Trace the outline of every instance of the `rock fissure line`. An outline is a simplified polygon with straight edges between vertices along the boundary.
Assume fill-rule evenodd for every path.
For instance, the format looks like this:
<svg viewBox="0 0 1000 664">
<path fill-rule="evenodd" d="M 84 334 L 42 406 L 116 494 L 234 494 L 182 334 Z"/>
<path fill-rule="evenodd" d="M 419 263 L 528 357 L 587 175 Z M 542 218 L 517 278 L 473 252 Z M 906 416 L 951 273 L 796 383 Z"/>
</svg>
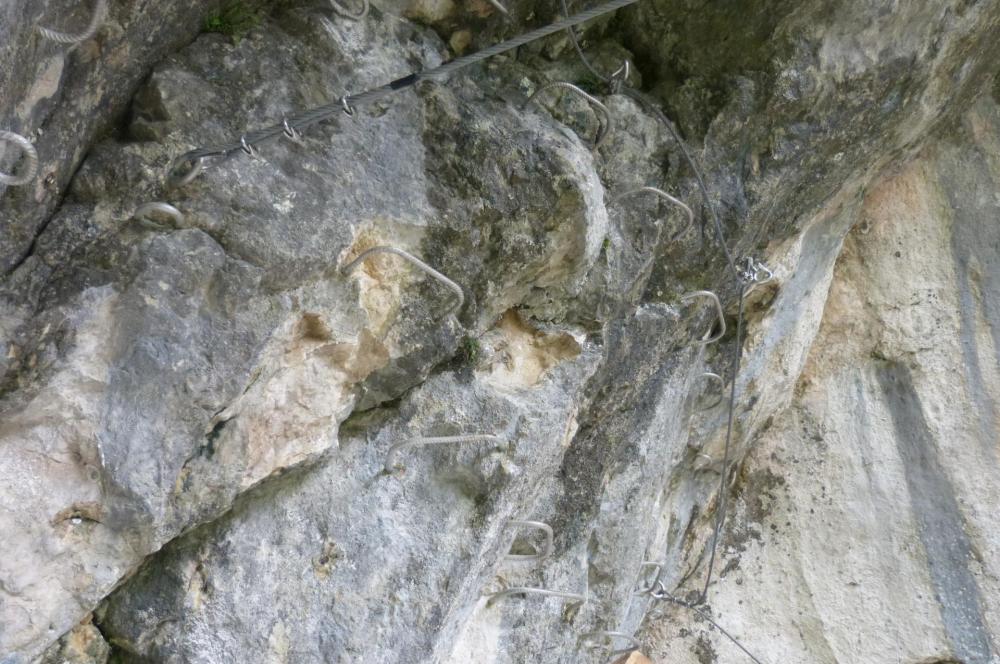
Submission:
<svg viewBox="0 0 1000 664">
<path fill-rule="evenodd" d="M 644 90 L 669 99 L 679 127 L 704 123 L 703 171 L 666 186 L 682 197 L 709 183 L 719 202 L 708 213 L 745 220 L 739 240 L 764 237 L 759 205 L 808 229 L 800 238 L 789 222 L 768 236 L 767 258 L 781 265 L 777 287 L 744 298 L 758 313 L 745 328 L 747 360 L 729 388 L 750 395 L 746 408 L 693 415 L 687 389 L 702 372 L 703 354 L 682 352 L 677 296 L 707 286 L 702 253 L 686 238 L 667 244 L 647 214 L 609 216 L 600 193 L 656 184 L 684 144 L 669 144 L 670 126 L 626 94 L 603 99 L 619 123 L 595 159 L 579 139 L 595 127 L 586 106 L 564 97 L 543 114 L 512 115 L 508 109 L 550 79 L 580 80 L 557 39 L 523 49 L 520 58 L 421 94 L 422 107 L 381 109 L 385 121 L 347 124 L 307 157 L 282 142 L 263 161 L 218 168 L 177 202 L 253 264 L 234 261 L 195 233 L 113 234 L 121 213 L 152 194 L 147 181 L 182 144 L 282 111 L 267 100 L 307 95 L 309 75 L 338 90 L 438 55 L 441 45 L 405 21 L 374 19 L 345 27 L 296 8 L 284 9 L 239 44 L 205 36 L 158 68 L 140 96 L 162 108 L 135 117 L 136 142 L 103 141 L 82 161 L 71 192 L 0 293 L 0 365 L 11 388 L 0 430 L 6 486 L 0 517 L 12 553 L 0 565 L 0 581 L 14 594 L 0 605 L 0 652 L 27 662 L 102 597 L 100 627 L 129 659 L 322 661 L 348 654 L 399 663 L 432 651 L 434 661 L 515 662 L 538 657 L 574 663 L 602 655 L 579 651 L 578 634 L 609 628 L 628 635 L 645 622 L 643 642 L 670 662 L 728 656 L 734 646 L 702 632 L 693 648 L 654 632 L 670 626 L 643 618 L 650 600 L 629 600 L 634 571 L 655 551 L 665 587 L 675 587 L 693 551 L 715 554 L 720 517 L 743 529 L 747 507 L 739 494 L 726 518 L 727 459 L 716 491 L 711 460 L 771 444 L 784 430 L 783 407 L 810 391 L 796 386 L 820 319 L 833 320 L 838 301 L 825 284 L 852 216 L 821 199 L 908 152 L 946 106 L 929 81 L 945 81 L 949 105 L 967 97 L 983 27 L 998 24 L 996 1 L 949 10 L 929 62 L 912 53 L 941 7 L 901 5 L 878 15 L 859 5 L 824 14 L 808 1 L 788 17 L 780 1 L 728 24 L 725 7 L 707 6 L 693 16 L 670 0 L 648 0 L 592 32 L 630 30 L 643 59 Z M 859 619 L 881 578 L 865 575 L 854 554 L 907 537 L 904 518 L 873 538 L 859 510 L 821 511 L 839 479 L 830 462 L 808 464 L 822 486 L 795 506 L 818 510 L 814 523 L 779 517 L 726 556 L 711 604 L 730 632 L 772 661 L 859 661 L 897 650 L 905 661 L 960 649 L 990 657 L 992 546 L 972 505 L 978 499 L 948 466 L 954 513 L 977 561 L 963 571 L 929 547 L 934 596 L 957 577 L 982 587 L 980 621 L 987 641 L 972 645 L 961 618 L 899 592 L 890 603 L 917 628 L 893 624 L 908 641 L 888 647 Z M 400 237 L 400 247 L 429 241 L 424 253 L 472 295 L 465 317 L 477 340 L 466 369 L 450 371 L 465 326 L 433 327 L 425 291 L 387 266 L 374 266 L 364 289 L 318 276 L 362 228 Z M 397 482 L 373 479 L 379 451 L 338 423 L 391 403 L 376 436 L 450 434 L 453 417 L 517 435 L 511 456 L 457 450 L 412 455 L 413 469 Z M 873 345 L 872 356 L 932 364 L 942 352 L 913 343 L 907 329 L 948 329 L 948 306 L 922 321 L 926 300 L 892 299 L 881 274 L 866 316 L 904 323 Z M 504 527 L 513 516 L 569 525 L 557 534 L 559 556 L 530 572 L 500 566 Z M 991 321 L 979 264 L 968 266 L 965 349 L 988 387 Z M 779 577 L 789 530 L 806 549 L 832 519 L 863 521 L 798 559 L 801 579 L 824 600 L 801 604 Z M 584 590 L 589 601 L 558 616 L 546 600 L 479 606 L 481 589 L 500 581 L 508 586 Z M 573 341 L 573 349 L 545 350 L 486 323 L 512 306 Z M 914 372 L 914 391 L 926 405 L 927 444 L 948 445 L 949 414 L 929 393 L 963 394 Z M 793 454 L 854 450 L 853 440 L 831 440 L 851 418 L 843 407 L 836 423 L 819 417 Z M 165 487 L 203 447 L 220 404 L 238 404 L 184 495 Z M 904 447 L 899 433 L 860 448 L 870 487 L 913 465 L 869 457 Z M 753 519 L 781 504 L 781 491 L 747 471 Z M 794 39 L 792 47 L 747 56 L 745 34 Z M 721 62 L 708 78 L 726 84 L 722 101 L 701 96 L 699 66 Z M 622 59 L 622 41 L 603 40 L 594 51 L 609 71 Z M 692 26 L 720 46 L 698 55 L 679 31 Z M 714 492 L 716 529 L 704 543 L 697 517 Z M 656 87 L 670 59 L 681 61 L 683 88 Z M 97 632 L 85 621 L 52 648 L 76 647 Z M 69 504 L 110 519 L 50 522 Z M 13 196 L 12 238 L 34 223 L 22 213 L 23 193 Z M 966 474 L 979 472 L 968 446 L 952 446 L 937 465 L 962 455 Z M 869 325 L 842 336 L 850 348 L 881 332 Z M 755 195 L 788 178 L 789 200 Z M 423 17 L 444 36 L 465 20 Z M 881 555 L 907 574 L 908 556 L 890 549 Z M 78 50 L 85 55 L 119 28 L 116 23 Z M 102 58 L 79 57 L 80 72 L 100 72 Z M 774 597 L 749 614 L 739 606 L 746 597 Z M 795 478 L 797 467 L 772 457 L 775 472 Z M 293 483 L 270 481 L 302 467 L 311 469 Z M 76 140 L 51 138 L 43 154 L 64 140 L 70 164 Z M 100 440 L 101 470 L 92 469 L 92 439 Z M 489 16 L 471 42 L 491 41 Z M 890 408 L 867 424 L 879 434 Z M 143 569 L 124 584 L 125 571 L 145 559 Z M 356 154 L 350 168 L 328 155 Z M 463 37 L 456 31 L 447 42 L 459 53 Z M 981 110 L 974 129 L 989 140 Z M 361 384 L 365 403 L 347 400 Z M 674 615 L 680 630 L 699 623 Z M 334 215 L 315 205 L 337 200 Z M 855 508 L 849 490 L 837 499 Z"/>
</svg>

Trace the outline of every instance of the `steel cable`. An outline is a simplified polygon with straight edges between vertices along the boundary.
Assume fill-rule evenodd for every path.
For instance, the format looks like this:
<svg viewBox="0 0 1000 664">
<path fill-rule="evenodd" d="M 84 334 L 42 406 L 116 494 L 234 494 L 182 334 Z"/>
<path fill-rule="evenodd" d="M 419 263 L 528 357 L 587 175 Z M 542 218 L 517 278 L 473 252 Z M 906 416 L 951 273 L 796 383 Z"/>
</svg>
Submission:
<svg viewBox="0 0 1000 664">
<path fill-rule="evenodd" d="M 755 656 L 737 639 L 720 625 L 708 614 L 694 605 L 676 598 L 665 591 L 662 583 L 657 583 L 661 590 L 649 593 L 654 599 L 667 601 L 691 610 L 704 619 L 717 629 L 732 642 L 752 660 L 757 664 L 764 664 Z"/>
<path fill-rule="evenodd" d="M 557 21 L 469 55 L 448 61 L 430 70 L 412 73 L 375 88 L 353 95 L 347 95 L 334 102 L 289 116 L 280 123 L 244 134 L 239 141 L 219 146 L 197 149 L 186 153 L 172 163 L 168 177 L 168 185 L 176 187 L 188 183 L 202 171 L 204 158 L 213 157 L 227 158 L 240 151 L 253 155 L 256 147 L 262 142 L 282 135 L 291 136 L 307 128 L 341 113 L 353 114 L 356 108 L 376 102 L 400 90 L 408 88 L 423 80 L 441 80 L 464 68 L 613 11 L 634 3 L 639 0 L 611 0 L 591 9 Z"/>
<path fill-rule="evenodd" d="M 685 159 L 695 176 L 699 190 L 713 222 L 716 237 L 736 284 L 738 292 L 738 314 L 732 359 L 733 375 L 728 406 L 727 426 L 720 482 L 720 506 L 713 531 L 711 550 L 706 578 L 700 601 L 705 603 L 712 576 L 719 536 L 725 520 L 727 505 L 726 483 L 728 478 L 736 395 L 736 377 L 739 372 L 741 359 L 744 306 L 747 283 L 744 274 L 740 271 L 728 246 L 720 219 L 714 207 L 701 171 L 693 157 L 673 125 L 653 99 L 636 89 L 623 85 L 622 92 L 637 101 L 651 112 L 667 129 L 672 138 L 679 147 Z M 580 45 L 574 30 L 570 27 L 567 31 L 579 57 L 589 71 L 600 80 L 607 84 L 612 84 L 612 79 L 603 75 L 589 62 Z M 564 13 L 570 14 L 566 0 L 561 0 Z"/>
<path fill-rule="evenodd" d="M 106 18 L 108 9 L 107 0 L 97 0 L 94 9 L 91 19 L 84 31 L 77 34 L 62 32 L 54 29 L 41 26 L 37 27 L 38 32 L 44 37 L 52 41 L 65 44 L 77 44 L 86 41 L 95 35 Z"/>
</svg>

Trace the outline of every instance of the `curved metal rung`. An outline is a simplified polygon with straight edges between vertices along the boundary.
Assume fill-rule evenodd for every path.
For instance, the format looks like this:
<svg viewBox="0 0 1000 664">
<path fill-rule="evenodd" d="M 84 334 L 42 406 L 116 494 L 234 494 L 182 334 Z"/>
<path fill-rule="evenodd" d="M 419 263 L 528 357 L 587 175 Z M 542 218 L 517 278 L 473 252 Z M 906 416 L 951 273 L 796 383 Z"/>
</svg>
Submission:
<svg viewBox="0 0 1000 664">
<path fill-rule="evenodd" d="M 505 555 L 505 560 L 518 561 L 529 561 L 542 560 L 550 556 L 554 550 L 554 534 L 552 529 L 548 524 L 539 521 L 521 520 L 513 520 L 509 523 L 514 526 L 535 528 L 543 531 L 545 535 L 545 544 L 543 550 L 534 554 L 509 554 Z"/>
<path fill-rule="evenodd" d="M 362 0 L 362 10 L 358 13 L 353 13 L 346 7 L 337 0 L 329 0 L 330 5 L 335 12 L 341 16 L 353 20 L 360 20 L 365 18 L 368 14 L 370 10 L 370 4 L 369 0 Z"/>
<path fill-rule="evenodd" d="M 585 602 L 587 598 L 583 595 L 578 593 L 573 593 L 528 587 L 512 587 L 488 595 L 487 606 L 492 605 L 493 602 L 503 597 L 522 594 L 526 595 L 531 594 L 549 597 L 558 597 L 579 602 Z"/>
<path fill-rule="evenodd" d="M 658 188 L 649 186 L 646 186 L 624 192 L 613 199 L 611 203 L 616 203 L 629 196 L 639 193 L 651 193 L 682 209 L 685 213 L 687 217 L 687 223 L 679 230 L 670 237 L 671 242 L 676 240 L 693 226 L 695 217 L 692 209 L 683 202 L 666 192 Z"/>
<path fill-rule="evenodd" d="M 492 442 L 501 443 L 505 440 L 498 436 L 490 434 L 474 434 L 454 436 L 413 438 L 391 446 L 387 454 L 384 466 L 385 471 L 391 473 L 395 466 L 395 459 L 401 451 L 408 448 L 417 446 L 473 442 Z"/>
<path fill-rule="evenodd" d="M 13 132 L 0 130 L 0 142 L 14 144 L 20 149 L 26 164 L 24 171 L 21 175 L 8 174 L 0 171 L 0 184 L 15 186 L 25 185 L 36 176 L 38 165 L 38 154 L 32 143 L 26 138 Z"/>
<path fill-rule="evenodd" d="M 640 580 L 644 580 L 649 577 L 642 572 L 647 568 L 652 567 L 656 569 L 654 580 L 650 585 L 642 587 L 643 588 L 634 592 L 635 595 L 642 595 L 649 594 L 656 590 L 659 577 L 665 564 L 665 561 L 643 561 L 640 567 Z"/>
<path fill-rule="evenodd" d="M 107 0 L 96 0 L 94 11 L 90 22 L 83 32 L 76 34 L 61 32 L 53 29 L 40 26 L 37 27 L 38 32 L 45 38 L 59 43 L 68 44 L 75 44 L 83 42 L 91 38 L 97 32 L 107 15 Z"/>
<path fill-rule="evenodd" d="M 609 134 L 611 125 L 611 112 L 602 102 L 571 83 L 556 81 L 544 85 L 538 88 L 522 105 L 522 111 L 543 92 L 550 89 L 557 88 L 568 90 L 587 101 L 597 116 L 599 125 L 592 150 L 601 146 Z"/>
<path fill-rule="evenodd" d="M 680 300 L 687 302 L 700 297 L 710 298 L 716 310 L 720 329 L 718 333 L 713 336 L 711 328 L 702 339 L 696 341 L 697 344 L 706 345 L 718 341 L 726 333 L 726 327 L 723 308 L 717 295 L 711 291 L 703 290 L 698 290 L 684 295 Z"/>
<path fill-rule="evenodd" d="M 162 202 L 150 202 L 141 206 L 133 213 L 132 217 L 138 221 L 147 221 L 156 224 L 151 217 L 154 213 L 170 217 L 176 226 L 182 225 L 184 220 L 184 215 L 175 206 Z"/>
<path fill-rule="evenodd" d="M 720 472 L 714 467 L 717 462 L 715 458 L 704 452 L 700 452 L 696 454 L 695 459 L 703 459 L 707 462 L 699 467 L 695 467 L 695 470 L 710 470 L 713 472 Z"/>
<path fill-rule="evenodd" d="M 369 256 L 378 253 L 389 253 L 402 257 L 430 276 L 437 280 L 456 294 L 457 302 L 443 315 L 447 315 L 464 304 L 464 295 L 461 287 L 441 273 L 406 251 L 389 246 L 381 245 L 365 250 L 352 261 L 342 268 L 342 273 L 348 275 L 362 262 Z"/>
<path fill-rule="evenodd" d="M 205 158 L 201 157 L 192 159 L 182 156 L 174 161 L 169 167 L 165 184 L 168 189 L 173 189 L 181 187 L 191 182 L 204 170 L 205 164 Z"/>
<path fill-rule="evenodd" d="M 490 4 L 504 15 L 509 15 L 509 12 L 505 6 L 498 0 L 487 0 Z"/>
<path fill-rule="evenodd" d="M 626 649 L 613 649 L 613 652 L 618 653 L 627 652 L 641 649 L 641 644 L 635 637 L 621 632 L 611 631 L 598 631 L 585 634 L 581 636 L 581 640 L 585 646 L 592 648 L 602 645 L 597 641 L 600 639 L 611 641 L 616 638 L 628 641 L 629 645 Z"/>
<path fill-rule="evenodd" d="M 725 386 L 725 382 L 721 376 L 712 372 L 704 372 L 701 376 L 702 378 L 706 378 L 717 381 L 720 387 L 720 392 L 716 400 L 710 404 L 702 408 L 702 410 L 708 410 L 714 408 L 722 402 L 724 397 L 722 392 L 724 391 Z"/>
<path fill-rule="evenodd" d="M 605 77 L 597 70 L 586 56 L 583 51 L 579 40 L 574 29 L 570 27 L 565 30 L 570 37 L 571 42 L 581 61 L 584 65 L 596 78 L 609 85 L 612 94 L 619 94 L 622 86 L 628 79 L 630 71 L 630 65 L 627 59 L 623 60 L 623 65 L 616 70 L 609 76 Z M 569 9 L 566 0 L 561 0 L 563 15 L 569 16 Z"/>
<path fill-rule="evenodd" d="M 631 66 L 629 59 L 624 59 L 623 64 L 608 77 L 609 86 L 613 94 L 618 94 L 622 85 L 626 83 L 630 75 Z"/>
</svg>

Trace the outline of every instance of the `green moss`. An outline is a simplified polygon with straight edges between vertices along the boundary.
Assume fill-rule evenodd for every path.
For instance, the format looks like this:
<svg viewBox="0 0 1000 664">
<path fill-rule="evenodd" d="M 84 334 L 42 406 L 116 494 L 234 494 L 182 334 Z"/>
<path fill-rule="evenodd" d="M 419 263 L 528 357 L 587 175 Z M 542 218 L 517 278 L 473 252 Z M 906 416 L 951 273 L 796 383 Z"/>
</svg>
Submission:
<svg viewBox="0 0 1000 664">
<path fill-rule="evenodd" d="M 462 358 L 465 364 L 474 365 L 477 361 L 481 352 L 481 346 L 479 340 L 470 336 L 466 336 L 462 339 L 461 348 Z"/>
<path fill-rule="evenodd" d="M 245 2 L 241 0 L 232 0 L 222 6 L 220 10 L 206 18 L 202 28 L 204 32 L 223 34 L 231 38 L 236 42 L 243 38 L 248 32 L 260 24 L 267 12 L 266 2 Z"/>
</svg>

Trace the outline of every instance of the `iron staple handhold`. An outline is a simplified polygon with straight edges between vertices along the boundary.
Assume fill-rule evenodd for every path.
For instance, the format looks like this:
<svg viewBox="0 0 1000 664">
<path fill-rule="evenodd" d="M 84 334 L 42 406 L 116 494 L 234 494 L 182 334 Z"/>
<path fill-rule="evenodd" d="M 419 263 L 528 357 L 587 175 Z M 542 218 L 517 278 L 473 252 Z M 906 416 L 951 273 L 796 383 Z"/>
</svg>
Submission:
<svg viewBox="0 0 1000 664">
<path fill-rule="evenodd" d="M 617 203 L 627 197 L 640 193 L 651 193 L 667 201 L 673 205 L 682 209 L 685 213 L 687 217 L 687 223 L 669 238 L 672 243 L 693 226 L 695 216 L 693 210 L 683 202 L 670 194 L 658 188 L 650 186 L 644 186 L 621 193 L 612 199 L 612 203 Z"/>
<path fill-rule="evenodd" d="M 611 114 L 606 105 L 574 84 L 561 81 L 554 81 L 541 86 L 522 104 L 522 110 L 526 109 L 541 93 L 550 89 L 559 88 L 567 90 L 586 100 L 597 116 L 599 125 L 594 141 L 593 149 L 595 150 L 601 146 L 609 134 L 611 125 Z"/>
<path fill-rule="evenodd" d="M 370 255 L 378 253 L 389 253 L 402 257 L 421 270 L 447 287 L 456 295 L 457 301 L 445 314 L 446 315 L 461 307 L 464 303 L 464 294 L 461 287 L 453 281 L 415 256 L 401 249 L 385 245 L 380 245 L 367 249 L 342 268 L 342 274 L 348 275 L 362 262 Z"/>
<path fill-rule="evenodd" d="M 718 374 L 711 372 L 703 372 L 700 377 L 712 380 L 717 381 L 723 392 L 720 392 L 717 399 L 710 404 L 702 408 L 702 410 L 708 410 L 715 407 L 722 402 L 725 385 L 724 379 Z"/>
<path fill-rule="evenodd" d="M 504 559 L 523 562 L 528 561 L 542 560 L 550 556 L 554 550 L 554 533 L 552 528 L 547 524 L 541 521 L 523 520 L 513 520 L 509 523 L 514 526 L 535 528 L 543 531 L 545 535 L 545 544 L 541 553 L 536 549 L 536 554 L 506 554 Z"/>
<path fill-rule="evenodd" d="M 465 435 L 434 437 L 417 437 L 392 445 L 387 453 L 384 465 L 385 471 L 391 473 L 395 466 L 395 460 L 399 453 L 405 449 L 416 446 L 446 444 L 457 444 L 469 442 L 492 442 L 501 443 L 505 441 L 502 437 L 491 434 L 471 434 Z"/>
<path fill-rule="evenodd" d="M 726 326 L 723 309 L 720 301 L 717 295 L 711 291 L 703 290 L 698 290 L 685 294 L 680 300 L 687 302 L 700 297 L 709 298 L 715 307 L 720 328 L 718 333 L 713 336 L 711 328 L 702 339 L 696 341 L 697 344 L 705 345 L 716 342 L 723 337 L 726 331 Z"/>
<path fill-rule="evenodd" d="M 149 221 L 155 224 L 150 217 L 151 214 L 156 213 L 170 216 L 176 226 L 181 226 L 184 220 L 184 215 L 175 206 L 162 202 L 149 202 L 136 209 L 132 216 L 135 219 L 141 221 Z"/>
<path fill-rule="evenodd" d="M 511 587 L 488 595 L 487 606 L 491 605 L 498 599 L 509 596 L 522 594 L 525 595 L 531 594 L 549 597 L 558 597 L 580 602 L 586 602 L 586 597 L 582 594 L 550 590 L 541 588 L 525 587 Z"/>
<path fill-rule="evenodd" d="M 190 157 L 187 155 L 182 155 L 173 162 L 168 170 L 166 181 L 166 185 L 167 189 L 174 189 L 186 185 L 192 181 L 204 170 L 206 157 Z"/>
<path fill-rule="evenodd" d="M 641 644 L 635 637 L 622 632 L 612 631 L 596 631 L 582 635 L 581 640 L 584 644 L 592 648 L 601 645 L 597 639 L 605 639 L 611 641 L 616 638 L 628 641 L 629 645 L 626 649 L 611 649 L 616 653 L 638 650 L 641 648 Z"/>
<path fill-rule="evenodd" d="M 489 3 L 504 15 L 509 15 L 509 12 L 505 6 L 498 0 L 488 0 Z"/>
</svg>

